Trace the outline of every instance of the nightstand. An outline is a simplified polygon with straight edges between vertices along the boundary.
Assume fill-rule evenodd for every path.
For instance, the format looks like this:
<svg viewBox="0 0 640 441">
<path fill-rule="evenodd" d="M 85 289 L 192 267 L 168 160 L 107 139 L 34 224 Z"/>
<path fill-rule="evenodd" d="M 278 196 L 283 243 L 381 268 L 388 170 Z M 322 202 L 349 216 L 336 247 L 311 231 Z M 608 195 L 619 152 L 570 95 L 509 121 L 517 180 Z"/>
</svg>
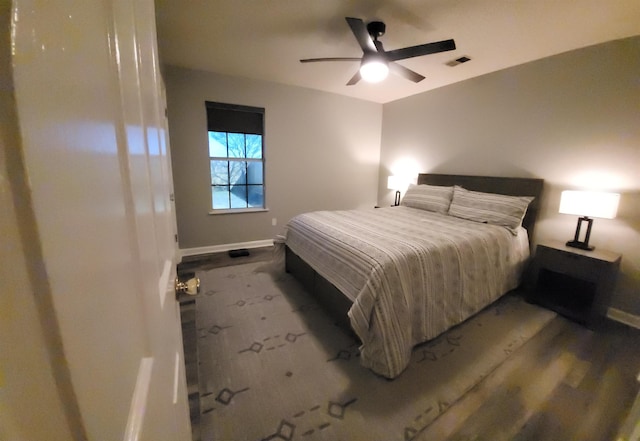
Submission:
<svg viewBox="0 0 640 441">
<path fill-rule="evenodd" d="M 622 255 L 608 251 L 597 249 L 589 251 L 568 247 L 562 242 L 551 241 L 538 244 L 532 265 L 532 280 L 533 286 L 529 289 L 528 300 L 553 310 L 566 317 L 592 328 L 596 326 L 605 317 L 615 285 Z"/>
</svg>

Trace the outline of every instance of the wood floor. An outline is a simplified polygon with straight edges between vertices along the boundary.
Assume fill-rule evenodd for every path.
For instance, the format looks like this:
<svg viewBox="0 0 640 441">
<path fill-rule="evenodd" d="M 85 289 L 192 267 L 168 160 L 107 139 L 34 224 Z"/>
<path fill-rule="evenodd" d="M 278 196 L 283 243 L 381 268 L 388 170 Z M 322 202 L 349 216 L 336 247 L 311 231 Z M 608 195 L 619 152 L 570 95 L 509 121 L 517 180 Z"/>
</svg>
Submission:
<svg viewBox="0 0 640 441">
<path fill-rule="evenodd" d="M 638 376 L 640 372 L 640 331 L 609 320 L 598 330 L 592 331 L 559 316 L 547 327 L 517 351 L 473 389 L 456 402 L 421 434 L 419 440 L 482 441 L 512 440 L 519 441 L 595 441 L 637 439 L 624 437 L 620 430 L 625 424 L 629 434 L 637 422 L 628 417 L 639 389 Z M 181 303 L 185 356 L 192 414 L 193 440 L 199 441 L 199 398 L 197 388 L 197 368 L 195 316 L 195 302 L 193 298 L 185 298 Z M 183 274 L 192 271 L 272 259 L 271 248 L 251 250 L 249 257 L 231 258 L 225 253 L 210 255 L 205 259 L 185 261 L 179 269 Z"/>
</svg>

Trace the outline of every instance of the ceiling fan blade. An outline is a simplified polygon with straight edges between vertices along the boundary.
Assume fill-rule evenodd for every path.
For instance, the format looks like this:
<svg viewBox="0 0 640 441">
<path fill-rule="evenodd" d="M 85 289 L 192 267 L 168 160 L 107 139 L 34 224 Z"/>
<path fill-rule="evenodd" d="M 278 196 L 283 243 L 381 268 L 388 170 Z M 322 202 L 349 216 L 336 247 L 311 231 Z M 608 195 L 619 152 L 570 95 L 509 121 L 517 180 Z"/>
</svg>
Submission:
<svg viewBox="0 0 640 441">
<path fill-rule="evenodd" d="M 362 48 L 363 52 L 377 52 L 376 47 L 372 39 L 367 30 L 366 26 L 362 20 L 357 18 L 347 17 L 345 18 L 361 48 Z"/>
<path fill-rule="evenodd" d="M 389 62 L 388 65 L 391 72 L 397 75 L 414 82 L 417 83 L 423 80 L 425 77 L 401 65 L 394 62 Z"/>
<path fill-rule="evenodd" d="M 420 56 L 453 50 L 456 50 L 455 40 L 451 39 L 437 42 L 398 49 L 385 52 L 386 57 L 390 61 L 395 61 Z"/>
<path fill-rule="evenodd" d="M 335 61 L 361 61 L 361 58 L 347 57 L 329 57 L 327 58 L 321 58 L 305 59 L 301 59 L 300 62 L 303 63 L 314 62 Z"/>
<path fill-rule="evenodd" d="M 349 86 L 357 84 L 360 81 L 361 77 L 359 69 L 355 74 L 349 81 L 347 84 Z"/>
</svg>

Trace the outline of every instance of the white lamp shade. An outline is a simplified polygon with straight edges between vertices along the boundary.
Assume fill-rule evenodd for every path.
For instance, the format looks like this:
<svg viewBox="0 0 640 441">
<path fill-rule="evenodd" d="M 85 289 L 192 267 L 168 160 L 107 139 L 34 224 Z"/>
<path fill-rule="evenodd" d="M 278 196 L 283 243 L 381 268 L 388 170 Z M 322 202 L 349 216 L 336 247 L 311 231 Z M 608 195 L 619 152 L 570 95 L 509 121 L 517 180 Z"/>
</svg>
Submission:
<svg viewBox="0 0 640 441">
<path fill-rule="evenodd" d="M 367 82 L 374 83 L 380 82 L 385 79 L 388 75 L 389 69 L 387 64 L 383 61 L 374 58 L 370 58 L 369 60 L 364 60 L 360 68 L 360 74 L 363 80 Z"/>
<path fill-rule="evenodd" d="M 399 190 L 401 187 L 401 181 L 400 177 L 391 175 L 393 176 L 388 177 L 387 185 L 387 189 L 392 190 Z"/>
<path fill-rule="evenodd" d="M 612 219 L 616 217 L 620 195 L 616 193 L 585 191 L 562 191 L 559 212 L 565 214 Z"/>
</svg>

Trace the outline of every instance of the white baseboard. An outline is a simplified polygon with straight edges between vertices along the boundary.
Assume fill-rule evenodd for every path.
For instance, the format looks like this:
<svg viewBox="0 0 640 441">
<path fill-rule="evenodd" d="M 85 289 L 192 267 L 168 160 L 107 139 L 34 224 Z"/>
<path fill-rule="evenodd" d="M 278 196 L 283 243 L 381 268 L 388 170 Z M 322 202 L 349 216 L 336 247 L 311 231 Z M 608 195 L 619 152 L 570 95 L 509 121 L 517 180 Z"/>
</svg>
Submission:
<svg viewBox="0 0 640 441">
<path fill-rule="evenodd" d="M 245 249 L 273 246 L 273 239 L 266 240 L 262 240 L 229 244 L 215 245 L 211 246 L 183 249 L 179 250 L 180 257 L 209 254 L 229 251 L 236 249 Z"/>
<path fill-rule="evenodd" d="M 627 325 L 635 328 L 640 330 L 640 317 L 615 308 L 609 308 L 607 312 L 607 317 L 613 320 Z"/>
</svg>

